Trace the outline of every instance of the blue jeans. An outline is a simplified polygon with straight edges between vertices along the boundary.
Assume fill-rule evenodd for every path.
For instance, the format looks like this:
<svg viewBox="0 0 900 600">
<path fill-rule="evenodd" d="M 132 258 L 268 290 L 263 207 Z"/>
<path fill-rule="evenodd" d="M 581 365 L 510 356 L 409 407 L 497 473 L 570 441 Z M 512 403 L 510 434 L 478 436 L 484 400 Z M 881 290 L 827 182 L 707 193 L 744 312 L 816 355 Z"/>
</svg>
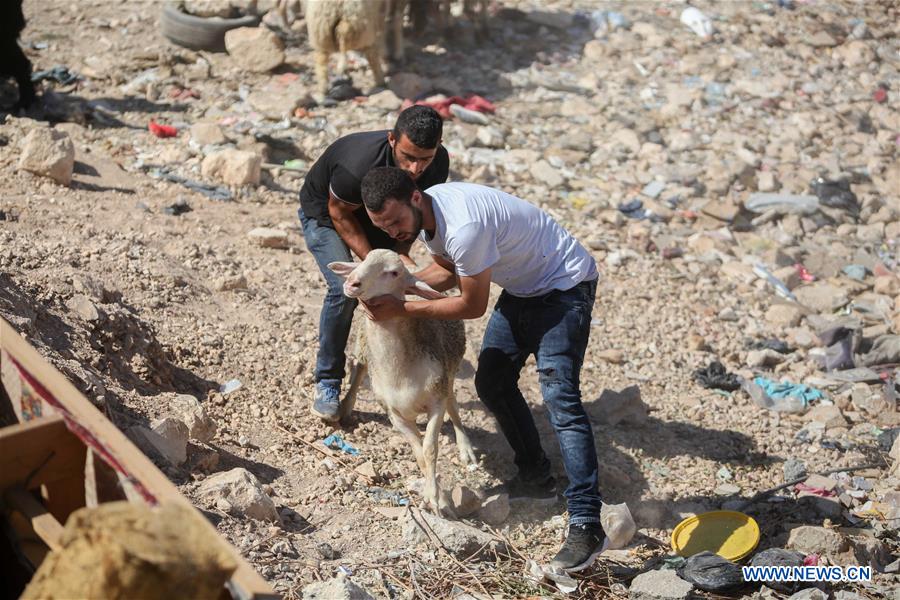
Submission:
<svg viewBox="0 0 900 600">
<path fill-rule="evenodd" d="M 327 290 L 320 315 L 319 326 L 319 345 L 316 364 L 315 376 L 316 382 L 323 382 L 339 386 L 345 374 L 346 346 L 349 337 L 354 309 L 357 305 L 357 300 L 346 297 L 343 293 L 343 280 L 326 266 L 330 263 L 337 261 L 349 262 L 353 260 L 349 249 L 334 228 L 320 226 L 316 220 L 305 216 L 301 208 L 298 212 L 302 226 L 307 248 L 312 254 L 327 284 Z"/>
<path fill-rule="evenodd" d="M 565 492 L 571 524 L 600 522 L 601 498 L 599 488 L 598 463 L 591 423 L 581 401 L 580 373 L 589 336 L 591 316 L 597 285 L 597 279 L 581 283 L 567 291 L 558 290 L 539 297 L 522 298 L 503 292 L 496 304 L 486 329 L 475 378 L 476 389 L 480 398 L 493 414 L 513 450 L 520 477 L 541 480 L 550 474 L 550 464 L 543 449 L 533 416 L 518 386 L 519 375 L 528 355 L 535 354 L 542 396 L 559 443 L 564 467 L 570 483 Z"/>
</svg>

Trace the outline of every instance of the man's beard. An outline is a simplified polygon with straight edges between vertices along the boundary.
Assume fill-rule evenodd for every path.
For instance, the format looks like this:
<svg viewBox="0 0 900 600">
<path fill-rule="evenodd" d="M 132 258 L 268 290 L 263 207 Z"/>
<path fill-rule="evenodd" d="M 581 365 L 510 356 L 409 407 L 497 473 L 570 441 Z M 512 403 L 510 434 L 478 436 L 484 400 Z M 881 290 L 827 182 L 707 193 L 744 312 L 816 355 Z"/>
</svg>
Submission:
<svg viewBox="0 0 900 600">
<path fill-rule="evenodd" d="M 409 238 L 401 241 L 403 242 L 412 242 L 417 238 L 422 230 L 423 214 L 421 210 L 414 206 L 410 205 L 414 218 L 412 231 L 406 231 L 402 233 L 405 235 L 409 235 Z"/>
</svg>

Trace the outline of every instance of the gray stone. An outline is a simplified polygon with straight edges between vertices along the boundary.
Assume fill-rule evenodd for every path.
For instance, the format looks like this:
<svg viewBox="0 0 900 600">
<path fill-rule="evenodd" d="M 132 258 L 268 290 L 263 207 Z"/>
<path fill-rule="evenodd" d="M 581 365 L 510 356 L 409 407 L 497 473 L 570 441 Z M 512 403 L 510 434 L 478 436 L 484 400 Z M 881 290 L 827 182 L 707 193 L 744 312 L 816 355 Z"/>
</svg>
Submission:
<svg viewBox="0 0 900 600">
<path fill-rule="evenodd" d="M 786 547 L 807 554 L 816 553 L 821 555 L 834 556 L 841 554 L 849 549 L 849 542 L 839 533 L 833 530 L 822 527 L 812 526 L 799 526 L 790 531 Z"/>
<path fill-rule="evenodd" d="M 530 167 L 530 173 L 535 180 L 549 187 L 554 188 L 561 186 L 565 180 L 561 174 L 545 160 L 539 160 Z"/>
<path fill-rule="evenodd" d="M 812 587 L 800 591 L 790 596 L 788 600 L 828 600 L 828 594 L 820 589 Z"/>
<path fill-rule="evenodd" d="M 488 116 L 481 112 L 474 110 L 468 109 L 458 104 L 452 104 L 449 108 L 450 113 L 461 121 L 479 125 L 487 125 L 491 122 Z"/>
<path fill-rule="evenodd" d="M 450 497 L 454 512 L 459 517 L 466 517 L 478 511 L 481 505 L 481 499 L 468 487 L 464 485 L 457 485 L 451 490 Z"/>
<path fill-rule="evenodd" d="M 274 119 L 290 118 L 297 107 L 308 107 L 314 105 L 315 101 L 310 94 L 308 89 L 298 82 L 282 85 L 276 80 L 264 87 L 251 92 L 247 98 L 247 102 L 256 110 L 262 113 L 267 117 Z"/>
<path fill-rule="evenodd" d="M 95 321 L 99 319 L 99 313 L 93 302 L 85 294 L 76 294 L 66 302 L 66 307 L 83 319 L 87 321 Z"/>
<path fill-rule="evenodd" d="M 640 389 L 636 384 L 625 388 L 620 392 L 607 389 L 602 392 L 596 403 L 595 415 L 601 423 L 613 426 L 623 422 L 634 424 L 640 424 L 645 422 L 649 411 L 647 405 L 642 401 Z"/>
<path fill-rule="evenodd" d="M 231 514 L 242 515 L 259 520 L 272 521 L 279 521 L 279 516 L 273 501 L 264 491 L 255 476 L 244 468 L 236 468 L 229 471 L 210 476 L 197 488 L 197 493 L 200 498 Z"/>
<path fill-rule="evenodd" d="M 376 600 L 365 588 L 358 585 L 341 573 L 336 577 L 329 580 L 310 584 L 304 587 L 302 591 L 302 600 Z"/>
<path fill-rule="evenodd" d="M 502 524 L 506 520 L 510 513 L 509 496 L 505 493 L 490 496 L 484 500 L 478 512 L 478 518 L 482 521 L 492 526 L 496 527 Z"/>
<path fill-rule="evenodd" d="M 281 249 L 285 249 L 290 247 L 289 239 L 287 232 L 278 229 L 259 227 L 248 232 L 248 237 L 257 244 L 262 247 Z"/>
<path fill-rule="evenodd" d="M 767 348 L 768 349 L 755 350 L 748 352 L 746 361 L 749 368 L 771 367 L 783 363 L 786 357 L 782 354 Z"/>
<path fill-rule="evenodd" d="M 68 134 L 62 131 L 43 127 L 32 129 L 23 140 L 21 153 L 18 164 L 18 169 L 27 171 L 42 176 L 48 177 L 61 184 L 67 185 L 71 182 L 74 166 L 75 153 L 74 146 Z"/>
<path fill-rule="evenodd" d="M 200 122 L 191 126 L 190 131 L 191 140 L 202 146 L 211 145 L 218 145 L 226 143 L 227 139 L 219 125 L 215 123 Z"/>
<path fill-rule="evenodd" d="M 558 11 L 554 11 L 532 10 L 526 14 L 529 21 L 544 26 L 556 29 L 566 30 L 572 26 L 574 18 L 573 13 Z"/>
<path fill-rule="evenodd" d="M 476 554 L 484 548 L 489 552 L 491 548 L 498 549 L 504 547 L 503 543 L 487 533 L 461 522 L 449 521 L 433 514 L 416 510 L 410 510 L 403 521 L 403 535 L 407 542 L 417 544 L 422 542 L 433 544 L 435 538 L 455 556 L 461 559 L 465 559 Z M 425 531 L 424 527 L 430 529 L 433 534 L 433 538 Z"/>
<path fill-rule="evenodd" d="M 256 185 L 260 182 L 262 158 L 258 153 L 241 150 L 227 149 L 208 155 L 201 164 L 201 172 L 204 178 L 220 181 L 228 185 L 238 186 L 249 185 Z"/>
<path fill-rule="evenodd" d="M 785 482 L 794 481 L 807 476 L 807 465 L 802 461 L 793 457 L 786 460 L 782 467 Z"/>
<path fill-rule="evenodd" d="M 430 79 L 411 72 L 400 72 L 391 76 L 388 82 L 388 88 L 400 99 L 409 99 L 416 98 L 432 90 L 433 88 L 433 83 Z"/>
<path fill-rule="evenodd" d="M 799 303 L 817 312 L 829 313 L 844 306 L 850 301 L 846 290 L 826 282 L 818 282 L 812 284 L 803 286 L 796 288 L 793 292 Z"/>
<path fill-rule="evenodd" d="M 189 437 L 189 430 L 186 424 L 177 418 L 168 417 L 152 422 L 152 431 L 157 437 L 150 439 L 157 449 L 172 465 L 179 465 L 185 462 L 187 457 L 186 450 Z"/>
<path fill-rule="evenodd" d="M 245 276 L 242 273 L 241 275 L 231 276 L 227 276 L 217 279 L 215 283 L 215 289 L 219 291 L 227 291 L 247 289 L 247 281 Z"/>
<path fill-rule="evenodd" d="M 505 134 L 499 128 L 491 126 L 483 126 L 478 128 L 476 135 L 476 138 L 481 146 L 491 148 L 503 148 L 505 144 Z"/>
<path fill-rule="evenodd" d="M 402 104 L 402 99 L 397 96 L 392 90 L 388 89 L 371 95 L 368 98 L 366 105 L 382 109 L 386 111 L 391 111 L 398 110 Z"/>
<path fill-rule="evenodd" d="M 633 579 L 629 591 L 629 599 L 634 600 L 685 600 L 690 597 L 693 585 L 679 577 L 673 569 L 664 569 L 642 573 Z"/>
<path fill-rule="evenodd" d="M 283 42 L 275 33 L 265 27 L 244 27 L 230 30 L 225 33 L 225 43 L 226 49 L 234 62 L 243 70 L 255 72 L 264 72 L 269 71 L 283 64 L 285 58 Z"/>
</svg>

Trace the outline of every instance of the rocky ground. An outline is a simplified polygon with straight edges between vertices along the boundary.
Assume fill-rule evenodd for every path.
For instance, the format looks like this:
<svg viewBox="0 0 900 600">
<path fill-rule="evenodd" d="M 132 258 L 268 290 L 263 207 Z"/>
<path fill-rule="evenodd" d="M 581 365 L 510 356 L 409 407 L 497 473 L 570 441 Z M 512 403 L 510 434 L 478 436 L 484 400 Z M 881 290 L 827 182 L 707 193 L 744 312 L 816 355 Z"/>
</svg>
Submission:
<svg viewBox="0 0 900 600">
<path fill-rule="evenodd" d="M 900 550 L 900 479 L 893 468 L 900 455 L 895 367 L 900 363 L 900 144 L 898 7 L 893 2 L 696 2 L 713 19 L 715 34 L 703 39 L 678 21 L 684 4 L 506 0 L 492 3 L 488 39 L 476 43 L 473 26 L 460 16 L 450 42 L 431 29 L 408 41 L 407 61 L 389 70 L 388 90 L 339 101 L 315 101 L 313 63 L 302 20 L 274 32 L 285 41 L 284 58 L 259 55 L 195 52 L 168 43 L 158 34 L 159 2 L 38 2 L 28 0 L 22 44 L 38 71 L 62 65 L 81 77 L 75 82 L 44 81 L 42 109 L 27 116 L 7 115 L 0 131 L 0 312 L 140 445 L 281 593 L 296 598 L 312 582 L 349 587 L 347 577 L 376 597 L 558 594 L 557 584 L 527 576 L 528 559 L 546 563 L 564 536 L 564 506 L 524 507 L 481 495 L 512 471 L 510 451 L 474 392 L 470 367 L 456 385 L 463 421 L 482 460 L 475 470 L 459 465 L 448 423 L 442 441 L 439 473 L 475 531 L 431 520 L 448 551 L 419 534 L 405 504 L 419 503 L 416 465 L 407 446 L 366 389 L 350 426 L 334 430 L 309 414 L 322 280 L 298 227 L 296 194 L 305 171 L 332 139 L 351 132 L 389 127 L 405 98 L 476 93 L 495 103 L 497 112 L 447 120 L 444 139 L 451 154 L 451 178 L 492 184 L 543 206 L 589 247 L 603 268 L 582 381 L 585 404 L 594 422 L 606 502 L 627 503 L 638 529 L 633 539 L 576 580 L 575 596 L 687 597 L 691 587 L 668 571 L 672 528 L 685 516 L 721 507 L 742 509 L 760 523 L 760 549 L 791 547 L 813 564 L 872 565 L 873 582 L 830 586 L 843 599 L 894 597 Z M 752 383 L 756 377 L 811 386 L 823 393 L 808 403 L 774 399 Z M 560 476 L 559 454 L 540 399 L 532 361 L 521 378 Z M 746 381 L 743 389 L 704 388 L 692 376 L 715 360 Z M 367 93 L 373 81 L 362 57 L 350 56 L 353 83 Z M 469 368 L 474 362 L 486 318 L 467 322 Z M 774 492 L 746 506 L 755 493 L 828 469 L 835 473 Z M 785 597 L 791 593 L 744 585 L 732 596 Z M 333 432 L 359 451 L 357 457 L 321 444 Z M 489 561 L 468 559 L 486 531 Z M 156 137 L 149 122 L 175 127 L 175 137 Z"/>
</svg>

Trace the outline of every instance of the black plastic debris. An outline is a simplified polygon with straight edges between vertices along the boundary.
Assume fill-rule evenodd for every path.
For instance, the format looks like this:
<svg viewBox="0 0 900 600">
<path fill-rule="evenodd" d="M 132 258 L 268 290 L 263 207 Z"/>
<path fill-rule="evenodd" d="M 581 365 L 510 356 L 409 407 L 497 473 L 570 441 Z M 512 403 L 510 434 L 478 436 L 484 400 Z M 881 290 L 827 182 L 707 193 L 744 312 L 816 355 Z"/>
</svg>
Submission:
<svg viewBox="0 0 900 600">
<path fill-rule="evenodd" d="M 46 80 L 53 81 L 64 85 L 68 85 L 77 81 L 81 77 L 76 73 L 71 72 L 67 66 L 57 65 L 50 69 L 33 72 L 31 76 L 32 82 L 37 83 Z"/>
<path fill-rule="evenodd" d="M 859 335 L 855 330 L 840 326 L 823 331 L 818 334 L 819 339 L 826 348 L 824 363 L 826 371 L 851 369 L 855 367 L 854 355 L 859 343 Z"/>
<path fill-rule="evenodd" d="M 769 548 L 758 553 L 750 560 L 750 566 L 784 566 L 791 567 L 798 566 L 803 566 L 804 556 L 796 552 L 778 548 Z M 776 581 L 764 581 L 764 585 L 776 591 L 791 594 L 803 587 L 807 587 L 812 584 L 796 581 L 788 581 L 784 582 Z"/>
<path fill-rule="evenodd" d="M 741 388 L 741 381 L 739 377 L 733 373 L 729 373 L 721 363 L 717 361 L 712 361 L 707 367 L 694 370 L 693 379 L 703 387 L 710 389 L 719 389 L 727 391 L 733 391 Z"/>
<path fill-rule="evenodd" d="M 842 209 L 850 213 L 855 217 L 859 215 L 860 208 L 856 194 L 850 189 L 850 181 L 845 179 L 833 181 L 818 177 L 811 182 L 811 192 L 817 196 L 821 204 L 827 207 Z"/>
<path fill-rule="evenodd" d="M 636 219 L 645 219 L 648 215 L 646 211 L 643 207 L 643 202 L 639 199 L 633 199 L 633 200 L 619 204 L 618 209 L 622 214 L 629 218 Z"/>
<path fill-rule="evenodd" d="M 163 211 L 166 215 L 177 216 L 192 211 L 192 209 L 184 198 L 179 198 L 176 202 L 164 208 Z"/>
<path fill-rule="evenodd" d="M 344 78 L 333 81 L 327 93 L 327 97 L 336 101 L 345 101 L 362 95 L 361 90 L 352 85 L 352 80 L 347 78 Z"/>
<path fill-rule="evenodd" d="M 741 566 L 735 563 L 731 562 L 716 554 L 705 550 L 688 558 L 685 564 L 676 571 L 679 577 L 691 583 L 699 589 L 711 592 L 725 592 L 737 588 L 744 584 Z"/>
<path fill-rule="evenodd" d="M 793 350 L 786 342 L 772 338 L 774 339 L 756 340 L 750 344 L 750 349 L 759 350 L 769 349 L 782 354 L 787 354 L 792 352 Z"/>
</svg>

